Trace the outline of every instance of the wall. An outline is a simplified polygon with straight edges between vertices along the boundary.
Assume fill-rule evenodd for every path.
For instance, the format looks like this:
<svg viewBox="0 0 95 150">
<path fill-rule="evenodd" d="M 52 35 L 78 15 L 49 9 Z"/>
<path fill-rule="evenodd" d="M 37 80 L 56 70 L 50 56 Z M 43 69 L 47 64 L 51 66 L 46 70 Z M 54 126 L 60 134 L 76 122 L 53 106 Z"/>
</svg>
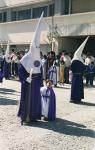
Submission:
<svg viewBox="0 0 95 150">
<path fill-rule="evenodd" d="M 53 0 L 0 0 L 0 8 L 2 9 L 4 7 L 10 7 L 21 6 L 26 4 L 26 6 L 29 2 L 29 4 L 40 3 L 46 1 L 46 2 L 50 2 Z"/>
<path fill-rule="evenodd" d="M 79 39 L 75 37 L 76 38 L 71 38 L 67 37 L 69 38 L 60 38 L 58 41 L 58 47 L 59 53 L 61 51 L 74 52 L 78 47 L 80 43 L 80 40 Z"/>
<path fill-rule="evenodd" d="M 57 25 L 57 30 L 60 37 L 67 36 L 82 36 L 91 35 L 95 35 L 95 12 L 91 12 L 89 13 L 80 14 L 74 15 L 58 16 L 54 16 L 54 25 L 58 24 Z M 0 23 L 0 40 L 4 43 L 6 44 L 9 39 L 10 41 L 10 43 L 13 44 L 29 44 L 31 41 L 33 37 L 36 25 L 38 20 L 36 19 L 32 19 L 30 20 L 20 21 L 5 23 Z M 43 44 L 47 44 L 48 39 L 47 38 L 47 34 L 49 30 L 49 25 L 52 25 L 52 17 L 46 17 L 48 18 L 44 18 L 43 21 L 42 29 L 41 42 Z"/>
<path fill-rule="evenodd" d="M 72 0 L 72 13 L 79 13 L 88 12 L 95 11 L 95 0 Z"/>
</svg>

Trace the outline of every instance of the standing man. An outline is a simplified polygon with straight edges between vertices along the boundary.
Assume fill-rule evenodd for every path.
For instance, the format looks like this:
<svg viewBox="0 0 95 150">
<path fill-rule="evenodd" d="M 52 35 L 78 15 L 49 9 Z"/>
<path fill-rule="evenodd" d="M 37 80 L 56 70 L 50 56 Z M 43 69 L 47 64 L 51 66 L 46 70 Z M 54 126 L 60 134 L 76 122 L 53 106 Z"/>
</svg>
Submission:
<svg viewBox="0 0 95 150">
<path fill-rule="evenodd" d="M 30 49 L 28 53 L 24 55 L 22 59 L 20 61 L 19 72 L 19 76 L 21 83 L 21 94 L 20 105 L 19 109 L 18 116 L 21 117 L 21 124 L 23 124 L 23 122 L 33 122 L 37 120 L 37 119 L 41 119 L 41 103 L 40 88 L 42 85 L 42 74 L 41 69 L 42 69 L 41 65 L 40 50 L 39 46 L 40 46 L 41 27 L 42 24 L 43 12 L 39 20 L 34 37 L 34 38 L 31 45 L 30 44 Z"/>
<path fill-rule="evenodd" d="M 4 58 L 4 65 L 3 72 L 5 79 L 10 79 L 11 75 L 11 61 L 9 49 L 10 45 L 9 47 L 9 42 L 8 42 L 5 55 Z"/>
<path fill-rule="evenodd" d="M 81 55 L 86 43 L 88 39 L 88 36 L 86 39 L 80 46 L 75 53 L 73 58 L 72 61 L 71 65 L 72 75 L 71 90 L 71 98 L 70 102 L 77 103 L 75 104 L 81 103 L 81 99 L 85 98 L 84 97 L 84 93 L 83 82 L 83 75 L 85 68 L 85 66 Z"/>
<path fill-rule="evenodd" d="M 64 69 L 64 73 L 65 83 L 67 83 L 68 85 L 69 81 L 69 71 L 71 64 L 71 59 L 68 53 L 66 53 L 68 52 L 64 53 L 64 60 L 65 64 L 63 65 L 65 65 Z"/>
</svg>

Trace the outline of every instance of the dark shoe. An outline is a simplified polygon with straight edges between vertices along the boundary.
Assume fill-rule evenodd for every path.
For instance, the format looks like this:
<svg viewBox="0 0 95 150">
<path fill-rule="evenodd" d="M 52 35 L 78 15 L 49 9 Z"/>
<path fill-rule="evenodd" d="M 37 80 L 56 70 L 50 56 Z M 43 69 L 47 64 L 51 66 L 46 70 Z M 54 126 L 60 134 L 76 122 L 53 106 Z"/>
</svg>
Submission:
<svg viewBox="0 0 95 150">
<path fill-rule="evenodd" d="M 76 101 L 73 103 L 78 104 L 82 103 L 80 102 L 82 101 Z"/>
<path fill-rule="evenodd" d="M 44 117 L 44 121 L 48 121 L 48 118 L 46 117 Z"/>
<path fill-rule="evenodd" d="M 37 120 L 36 119 L 32 119 L 31 121 L 30 119 L 30 123 L 37 123 Z"/>
</svg>

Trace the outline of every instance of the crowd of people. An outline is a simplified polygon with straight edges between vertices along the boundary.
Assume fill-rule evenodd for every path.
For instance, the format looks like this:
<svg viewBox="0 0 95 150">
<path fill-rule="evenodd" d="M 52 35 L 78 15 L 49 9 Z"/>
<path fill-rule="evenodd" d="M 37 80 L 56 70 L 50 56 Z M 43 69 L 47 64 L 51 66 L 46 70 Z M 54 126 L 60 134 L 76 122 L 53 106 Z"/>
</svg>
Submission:
<svg viewBox="0 0 95 150">
<path fill-rule="evenodd" d="M 71 69 L 71 62 L 72 58 L 71 53 L 69 53 L 65 51 L 60 52 L 59 55 L 55 55 L 55 52 L 51 51 L 46 54 L 48 55 L 43 55 L 41 51 L 40 53 L 41 61 L 43 72 L 43 78 L 44 80 L 48 79 L 52 80 L 54 86 L 61 85 L 59 86 L 64 87 L 64 83 L 68 84 L 71 83 L 72 74 Z M 9 54 L 9 58 L 7 67 L 7 71 L 5 71 L 5 58 L 5 54 L 4 49 L 2 52 L 0 56 L 0 71 L 2 72 L 1 75 L 0 81 L 1 83 L 4 76 L 5 78 L 6 79 L 10 79 L 14 77 L 18 77 L 18 69 L 21 58 L 25 55 L 26 51 L 21 51 L 17 52 L 13 49 L 12 49 Z M 95 73 L 95 60 L 94 56 L 93 56 L 89 53 L 81 55 L 83 56 L 83 58 L 85 66 L 84 77 L 86 80 L 86 86 L 89 86 L 87 85 L 93 86 L 93 84 Z"/>
<path fill-rule="evenodd" d="M 5 78 L 6 79 L 10 79 L 14 77 L 18 77 L 18 70 L 20 59 L 24 56 L 25 52 L 23 51 L 16 52 L 13 48 L 9 53 L 7 59 L 6 56 L 6 51 L 2 50 L 1 54 L 0 55 L 0 66 L 1 76 L 0 81 L 1 83 L 4 76 Z"/>
<path fill-rule="evenodd" d="M 59 86 L 64 87 L 64 83 L 68 84 L 71 83 L 72 74 L 71 69 L 71 62 L 72 58 L 71 53 L 69 53 L 65 51 L 60 52 L 59 55 L 55 55 L 55 52 L 51 51 L 46 54 L 48 55 L 43 55 L 41 51 L 40 53 L 41 61 L 43 72 L 43 78 L 44 80 L 48 79 L 52 80 L 54 86 L 61 85 Z M 14 78 L 18 77 L 18 69 L 21 58 L 25 55 L 26 51 L 21 51 L 17 52 L 13 49 L 12 49 L 9 54 L 9 58 L 7 67 L 7 71 L 5 71 L 5 58 L 5 54 L 4 50 L 1 52 L 0 57 L 0 71 L 2 72 L 1 75 L 0 81 L 1 83 L 4 76 L 5 78 L 6 79 L 10 79 L 14 77 Z M 89 86 L 93 86 L 93 84 L 95 73 L 95 60 L 94 56 L 93 56 L 89 53 L 81 55 L 83 56 L 83 58 L 85 66 L 84 77 L 86 80 L 86 86 L 91 85 Z"/>
</svg>

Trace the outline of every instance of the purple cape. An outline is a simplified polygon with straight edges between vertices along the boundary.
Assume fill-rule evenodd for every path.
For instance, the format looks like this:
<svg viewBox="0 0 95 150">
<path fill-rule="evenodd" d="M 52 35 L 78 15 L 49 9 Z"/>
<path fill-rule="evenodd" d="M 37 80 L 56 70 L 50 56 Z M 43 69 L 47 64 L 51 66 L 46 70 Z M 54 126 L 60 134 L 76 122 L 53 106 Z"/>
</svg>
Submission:
<svg viewBox="0 0 95 150">
<path fill-rule="evenodd" d="M 30 121 L 37 119 L 41 119 L 41 102 L 40 89 L 42 82 L 42 75 L 41 73 L 32 75 L 32 82 L 30 83 L 26 82 L 27 77 L 29 77 L 29 75 L 23 66 L 20 63 L 19 70 L 19 76 L 21 83 L 21 92 L 20 105 L 19 109 L 18 116 L 21 117 L 21 120 L 26 121 L 27 114 L 28 116 L 29 114 Z"/>
<path fill-rule="evenodd" d="M 42 114 L 45 118 L 45 115 L 43 111 L 44 111 L 43 108 L 43 106 L 45 110 L 46 108 L 44 106 L 44 101 L 46 103 L 48 99 L 49 101 L 50 102 L 45 105 L 48 105 L 48 115 L 47 113 L 48 120 L 55 120 L 56 116 L 56 99 L 55 94 L 52 88 L 48 88 L 44 87 L 46 88 L 42 87 L 41 93 L 42 105 Z"/>
<path fill-rule="evenodd" d="M 51 120 L 55 120 L 56 116 L 56 99 L 55 94 L 52 88 L 49 88 L 50 92 L 50 102 L 49 106 L 48 119 Z"/>
</svg>

